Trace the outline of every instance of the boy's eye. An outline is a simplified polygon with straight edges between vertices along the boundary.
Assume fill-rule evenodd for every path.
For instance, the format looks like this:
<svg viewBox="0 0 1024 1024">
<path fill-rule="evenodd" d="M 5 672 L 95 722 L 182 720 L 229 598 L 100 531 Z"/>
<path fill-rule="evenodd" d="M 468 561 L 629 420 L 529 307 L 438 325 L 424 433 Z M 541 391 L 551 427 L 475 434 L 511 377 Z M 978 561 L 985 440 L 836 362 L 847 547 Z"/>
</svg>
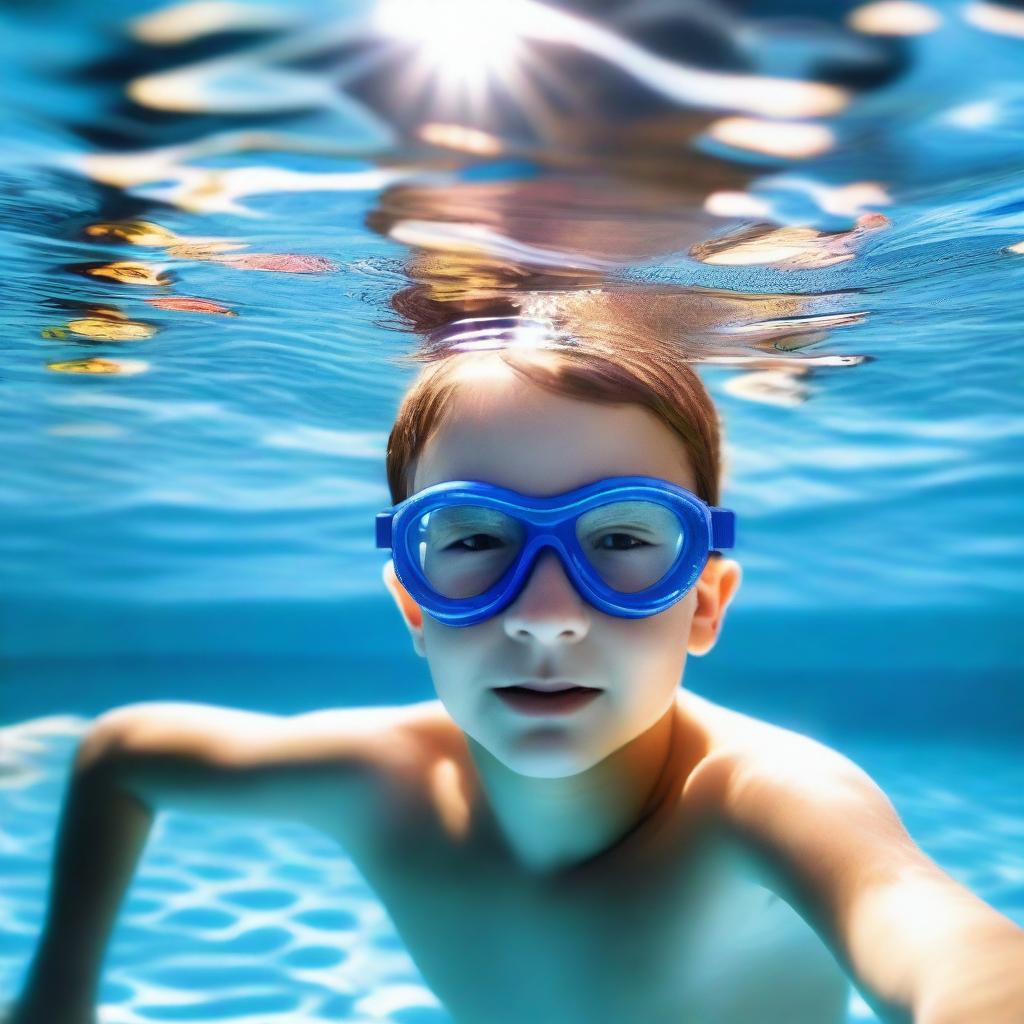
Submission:
<svg viewBox="0 0 1024 1024">
<path fill-rule="evenodd" d="M 604 550 L 632 550 L 637 547 L 651 546 L 647 542 L 626 533 L 607 533 L 600 537 L 597 544 L 595 546 Z M 602 543 L 610 539 L 615 541 L 611 544 Z"/>
<path fill-rule="evenodd" d="M 503 544 L 502 539 L 487 534 L 477 533 L 458 540 L 448 545 L 444 550 L 480 551 L 492 549 Z"/>
</svg>

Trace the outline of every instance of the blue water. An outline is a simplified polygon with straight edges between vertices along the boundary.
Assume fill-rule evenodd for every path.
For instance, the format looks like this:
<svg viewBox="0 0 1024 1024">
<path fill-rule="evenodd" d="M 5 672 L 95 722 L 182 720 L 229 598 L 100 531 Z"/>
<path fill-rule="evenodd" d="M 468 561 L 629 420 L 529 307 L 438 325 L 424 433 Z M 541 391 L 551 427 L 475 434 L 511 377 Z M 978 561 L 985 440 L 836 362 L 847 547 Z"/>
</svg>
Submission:
<svg viewBox="0 0 1024 1024">
<path fill-rule="evenodd" d="M 1024 723 L 1024 546 L 1022 314 L 1024 215 L 1024 39 L 993 4 L 931 4 L 942 24 L 923 35 L 881 38 L 843 27 L 852 5 L 747 4 L 744 23 L 667 31 L 647 5 L 609 5 L 600 24 L 668 62 L 748 74 L 817 76 L 849 90 L 850 104 L 832 115 L 798 119 L 817 130 L 814 155 L 758 153 L 734 110 L 683 103 L 625 70 L 572 40 L 539 45 L 531 58 L 582 89 L 569 113 L 530 118 L 512 89 L 477 108 L 449 110 L 394 95 L 414 56 L 381 48 L 353 27 L 374 4 L 246 5 L 266 21 L 159 43 L 132 22 L 160 4 L 49 2 L 0 13 L 0 243 L 3 343 L 0 383 L 0 875 L 0 1000 L 15 990 L 43 910 L 49 851 L 72 739 L 102 709 L 138 699 L 192 699 L 278 711 L 426 699 L 431 683 L 381 585 L 372 514 L 390 504 L 383 469 L 387 430 L 413 370 L 395 361 L 415 345 L 391 304 L 414 280 L 457 309 L 489 287 L 558 306 L 601 285 L 611 320 L 625 311 L 688 345 L 726 425 L 724 504 L 736 510 L 743 585 L 714 654 L 688 662 L 685 684 L 715 700 L 824 739 L 861 763 L 891 795 L 916 841 L 946 869 L 1003 912 L 1024 924 L 1024 813 L 1019 745 Z M 301 1012 L 311 1020 L 444 1020 L 378 905 L 343 855 L 312 833 L 256 823 L 212 826 L 168 813 L 155 829 L 112 944 L 102 999 L 110 1020 L 206 1019 Z M 95 357 L 121 363 L 122 374 L 70 374 L 59 365 Z M 193 73 L 161 90 L 159 76 L 223 56 L 225 75 Z M 473 125 L 487 143 L 427 133 L 424 123 Z M 873 1019 L 856 1001 L 851 1020 Z"/>
</svg>

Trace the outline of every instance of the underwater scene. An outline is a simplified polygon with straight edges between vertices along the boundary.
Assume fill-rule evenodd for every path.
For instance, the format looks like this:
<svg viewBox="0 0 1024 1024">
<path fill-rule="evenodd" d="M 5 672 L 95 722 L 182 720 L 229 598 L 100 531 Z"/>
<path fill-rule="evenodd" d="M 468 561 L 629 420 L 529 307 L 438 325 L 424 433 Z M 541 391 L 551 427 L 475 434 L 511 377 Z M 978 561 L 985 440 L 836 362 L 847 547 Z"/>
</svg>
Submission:
<svg viewBox="0 0 1024 1024">
<path fill-rule="evenodd" d="M 884 790 L 916 845 L 946 873 L 1020 928 L 1024 921 L 1024 6 L 1013 0 L 246 0 L 242 2 L 12 0 L 0 6 L 0 325 L 0 1022 L 22 992 L 47 915 L 58 827 L 78 744 L 100 714 L 139 701 L 194 702 L 290 716 L 322 709 L 416 705 L 436 693 L 382 577 L 390 555 L 375 544 L 374 517 L 394 504 L 385 464 L 395 413 L 421 365 L 454 352 L 627 346 L 638 357 L 669 352 L 694 368 L 722 418 L 722 507 L 734 510 L 741 582 L 713 652 L 688 659 L 683 688 L 717 704 L 814 738 L 852 759 Z M 111 926 L 92 1016 L 67 1014 L 66 1023 L 153 1024 L 160 1021 L 383 1024 L 483 1024 L 451 1008 L 366 871 L 336 841 L 306 824 L 201 808 L 161 809 Z M 728 1009 L 731 978 L 722 970 L 718 1010 L 688 1024 L 802 1024 L 793 1018 Z M 551 1024 L 655 1024 L 655 1017 L 609 1006 Z M 845 1002 L 845 1024 L 893 1021 L 854 983 Z M 802 954 L 792 950 L 765 969 L 774 987 Z M 503 928 L 498 914 L 479 925 L 482 948 Z M 411 872 L 423 850 L 403 850 Z"/>
</svg>

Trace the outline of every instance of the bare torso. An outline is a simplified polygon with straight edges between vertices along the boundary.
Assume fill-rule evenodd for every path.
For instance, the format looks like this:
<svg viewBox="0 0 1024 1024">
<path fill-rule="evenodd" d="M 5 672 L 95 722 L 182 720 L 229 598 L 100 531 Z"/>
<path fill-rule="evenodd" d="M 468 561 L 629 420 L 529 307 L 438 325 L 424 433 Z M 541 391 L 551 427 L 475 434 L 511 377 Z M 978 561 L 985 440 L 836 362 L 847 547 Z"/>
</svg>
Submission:
<svg viewBox="0 0 1024 1024">
<path fill-rule="evenodd" d="M 678 710 L 706 741 L 701 762 L 688 765 L 639 825 L 608 849 L 581 863 L 543 873 L 527 869 L 511 854 L 490 811 L 464 737 L 436 700 L 407 708 L 401 720 L 400 757 L 393 758 L 373 802 L 372 827 L 339 829 L 338 837 L 391 916 L 423 978 L 459 1024 L 840 1024 L 845 1020 L 850 985 L 826 946 L 789 905 L 753 880 L 742 854 L 713 826 L 714 810 L 687 783 L 722 744 L 736 745 L 758 722 L 698 698 L 681 695 Z"/>
</svg>

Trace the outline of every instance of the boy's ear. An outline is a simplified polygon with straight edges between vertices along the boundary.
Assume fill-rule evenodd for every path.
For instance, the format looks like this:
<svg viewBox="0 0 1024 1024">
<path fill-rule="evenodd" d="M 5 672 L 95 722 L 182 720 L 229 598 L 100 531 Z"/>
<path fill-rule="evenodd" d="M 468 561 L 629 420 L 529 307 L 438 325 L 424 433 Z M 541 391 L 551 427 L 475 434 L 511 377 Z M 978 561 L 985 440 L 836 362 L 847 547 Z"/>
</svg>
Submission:
<svg viewBox="0 0 1024 1024">
<path fill-rule="evenodd" d="M 705 654 L 713 648 L 720 632 L 726 609 L 738 589 L 742 576 L 742 569 L 737 561 L 723 557 L 710 557 L 695 585 L 697 604 L 691 623 L 687 652 L 700 656 Z"/>
<path fill-rule="evenodd" d="M 422 610 L 409 594 L 395 573 L 393 561 L 389 559 L 383 568 L 383 580 L 387 588 L 392 595 L 410 633 L 416 653 L 425 658 L 425 651 L 423 637 L 423 615 Z"/>
</svg>

